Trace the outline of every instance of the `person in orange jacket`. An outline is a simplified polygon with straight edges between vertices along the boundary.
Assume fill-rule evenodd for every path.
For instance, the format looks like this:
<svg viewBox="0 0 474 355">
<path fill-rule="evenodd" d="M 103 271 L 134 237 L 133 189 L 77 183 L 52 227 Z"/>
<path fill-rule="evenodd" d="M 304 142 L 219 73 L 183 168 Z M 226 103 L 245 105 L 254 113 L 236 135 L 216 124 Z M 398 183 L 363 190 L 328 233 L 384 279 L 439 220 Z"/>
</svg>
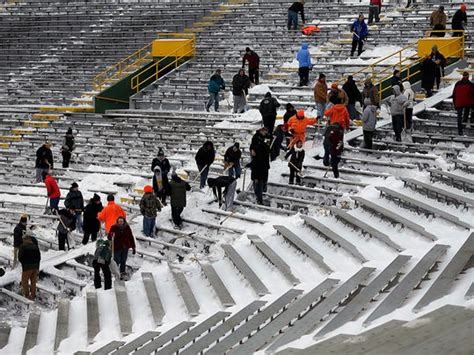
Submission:
<svg viewBox="0 0 474 355">
<path fill-rule="evenodd" d="M 333 124 L 339 123 L 341 127 L 345 130 L 348 130 L 350 125 L 350 119 L 348 111 L 345 105 L 341 103 L 341 102 L 340 98 L 336 98 L 338 99 L 335 99 L 336 104 L 329 109 L 324 112 L 324 115 L 330 118 L 330 125 L 335 125 Z"/>
<path fill-rule="evenodd" d="M 98 220 L 105 223 L 105 230 L 108 235 L 110 229 L 116 222 L 119 217 L 126 218 L 126 214 L 124 210 L 120 206 L 115 203 L 114 199 L 114 195 L 111 194 L 107 196 L 108 205 L 96 216 Z"/>
<path fill-rule="evenodd" d="M 303 109 L 299 109 L 296 114 L 289 119 L 288 124 L 288 131 L 294 136 L 291 140 L 288 148 L 292 148 L 296 143 L 298 141 L 302 141 L 304 145 L 305 139 L 305 130 L 308 125 L 313 125 L 317 123 L 317 118 L 311 118 L 305 117 L 305 113 Z"/>
</svg>

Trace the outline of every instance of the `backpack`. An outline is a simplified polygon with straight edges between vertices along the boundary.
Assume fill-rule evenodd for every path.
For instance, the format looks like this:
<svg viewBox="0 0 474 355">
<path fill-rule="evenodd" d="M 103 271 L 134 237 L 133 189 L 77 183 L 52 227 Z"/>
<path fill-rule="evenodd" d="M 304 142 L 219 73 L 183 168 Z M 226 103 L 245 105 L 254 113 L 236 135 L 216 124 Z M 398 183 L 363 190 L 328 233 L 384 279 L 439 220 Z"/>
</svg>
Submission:
<svg viewBox="0 0 474 355">
<path fill-rule="evenodd" d="M 94 260 L 95 260 L 97 264 L 105 265 L 109 265 L 111 260 L 112 254 L 110 247 L 110 244 L 108 240 L 103 240 L 99 239 L 96 244 L 97 246 L 94 255 Z"/>
</svg>

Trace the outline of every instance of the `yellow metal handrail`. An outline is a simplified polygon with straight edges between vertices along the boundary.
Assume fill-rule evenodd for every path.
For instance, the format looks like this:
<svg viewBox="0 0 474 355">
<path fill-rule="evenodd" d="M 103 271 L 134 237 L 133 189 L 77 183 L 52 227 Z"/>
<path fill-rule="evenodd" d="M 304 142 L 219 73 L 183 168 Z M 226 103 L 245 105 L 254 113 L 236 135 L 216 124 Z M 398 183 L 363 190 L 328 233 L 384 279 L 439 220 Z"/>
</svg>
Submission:
<svg viewBox="0 0 474 355">
<path fill-rule="evenodd" d="M 140 91 L 140 87 L 146 82 L 153 78 L 157 81 L 160 73 L 164 70 L 169 68 L 173 66 L 177 68 L 179 60 L 186 57 L 194 57 L 195 53 L 195 47 L 196 43 L 195 38 L 195 34 L 192 34 L 192 48 L 188 51 L 183 54 L 178 56 L 172 54 L 177 54 L 181 50 L 189 45 L 189 43 L 186 43 L 172 51 L 167 57 L 164 57 L 157 61 L 151 66 L 144 69 L 134 76 L 131 80 L 131 89 L 138 93 Z M 147 71 L 155 67 L 155 73 L 149 76 L 144 79 L 140 80 L 140 76 Z M 175 59 L 163 67 L 159 68 L 160 64 L 171 57 Z M 179 34 L 165 34 L 174 36 L 181 35 Z"/>
<path fill-rule="evenodd" d="M 136 51 L 112 66 L 109 67 L 94 77 L 93 82 L 93 87 L 97 90 L 101 90 L 105 83 L 118 77 L 121 77 L 123 73 L 133 66 L 135 66 L 138 64 L 151 58 L 150 52 L 152 43 L 150 43 Z M 131 64 L 130 60 L 135 58 Z"/>
<path fill-rule="evenodd" d="M 361 74 L 369 70 L 370 72 L 370 77 L 374 82 L 379 77 L 378 83 L 374 83 L 374 85 L 378 86 L 379 96 L 381 99 L 385 90 L 391 89 L 391 87 L 381 88 L 382 83 L 393 75 L 392 70 L 398 67 L 398 70 L 402 71 L 407 70 L 406 80 L 407 80 L 421 72 L 420 70 L 410 73 L 410 68 L 414 65 L 423 61 L 426 57 L 418 58 L 414 56 L 402 57 L 402 52 L 406 51 L 406 50 L 415 48 L 416 50 L 417 43 L 413 43 L 389 55 L 384 57 L 353 73 L 352 76 L 354 77 L 359 74 Z M 395 64 L 388 64 L 386 68 L 384 68 L 378 72 L 375 71 L 375 67 L 382 62 L 397 55 L 399 58 Z M 461 48 L 453 53 L 451 55 L 461 52 L 461 57 L 464 58 L 464 50 L 465 38 L 464 31 L 462 31 L 462 35 L 457 37 L 451 37 L 452 40 L 461 39 Z M 461 32 L 458 30 L 428 30 L 425 35 L 433 33 L 440 33 Z M 451 45 L 452 41 L 437 49 L 440 51 Z M 390 72 L 380 78 L 380 75 L 385 73 L 390 70 Z M 410 63 L 403 64 L 408 61 Z M 345 79 L 343 77 L 341 81 Z"/>
</svg>

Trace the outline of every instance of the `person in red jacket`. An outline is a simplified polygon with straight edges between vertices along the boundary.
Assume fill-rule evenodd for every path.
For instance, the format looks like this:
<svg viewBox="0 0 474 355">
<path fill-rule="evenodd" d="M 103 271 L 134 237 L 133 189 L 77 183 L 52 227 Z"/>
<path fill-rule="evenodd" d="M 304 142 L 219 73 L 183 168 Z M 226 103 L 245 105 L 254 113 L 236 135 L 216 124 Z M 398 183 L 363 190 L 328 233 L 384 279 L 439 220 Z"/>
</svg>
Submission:
<svg viewBox="0 0 474 355">
<path fill-rule="evenodd" d="M 381 12 L 382 2 L 382 0 L 370 0 L 369 11 L 369 15 L 368 24 L 370 25 L 373 21 L 373 20 L 375 16 L 375 21 L 376 23 L 380 21 L 379 16 Z"/>
<path fill-rule="evenodd" d="M 469 80 L 469 73 L 464 71 L 463 75 L 462 80 L 458 81 L 455 85 L 452 96 L 453 100 L 453 104 L 457 111 L 457 118 L 458 134 L 463 136 L 463 122 L 467 122 L 469 116 L 470 110 L 474 109 L 474 83 Z M 471 124 L 473 123 L 471 118 Z"/>
<path fill-rule="evenodd" d="M 108 235 L 108 239 L 112 240 L 112 244 L 113 256 L 115 261 L 119 267 L 121 277 L 119 278 L 124 279 L 125 276 L 126 264 L 129 249 L 133 249 L 133 253 L 135 256 L 136 250 L 135 240 L 130 227 L 126 221 L 124 217 L 118 217 L 116 223 L 110 229 Z"/>
<path fill-rule="evenodd" d="M 333 125 L 339 123 L 343 130 L 348 130 L 350 126 L 350 120 L 349 113 L 345 105 L 341 103 L 340 98 L 334 98 L 335 105 L 330 108 L 324 112 L 324 115 L 330 118 L 330 124 Z"/>
<path fill-rule="evenodd" d="M 60 190 L 56 181 L 46 170 L 42 174 L 43 181 L 46 187 L 47 191 L 47 197 L 49 198 L 50 202 L 50 207 L 51 213 L 56 214 L 58 210 L 60 197 L 61 196 L 60 191 Z"/>
<path fill-rule="evenodd" d="M 242 59 L 242 68 L 246 67 L 245 66 L 245 63 L 247 60 L 248 64 L 249 70 L 248 70 L 250 82 L 256 85 L 259 85 L 259 67 L 260 59 L 257 53 L 252 50 L 248 47 L 246 47 L 245 52 L 245 54 Z"/>
</svg>

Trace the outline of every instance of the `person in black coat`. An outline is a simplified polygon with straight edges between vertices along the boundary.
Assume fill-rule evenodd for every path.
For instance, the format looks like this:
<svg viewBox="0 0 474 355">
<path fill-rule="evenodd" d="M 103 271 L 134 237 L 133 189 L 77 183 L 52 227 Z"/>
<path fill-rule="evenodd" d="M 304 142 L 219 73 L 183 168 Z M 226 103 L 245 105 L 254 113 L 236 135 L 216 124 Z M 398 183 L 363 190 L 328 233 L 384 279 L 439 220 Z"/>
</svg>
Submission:
<svg viewBox="0 0 474 355">
<path fill-rule="evenodd" d="M 224 156 L 224 168 L 228 170 L 228 177 L 235 177 L 235 179 L 239 179 L 241 174 L 241 164 L 240 162 L 242 153 L 240 149 L 240 144 L 236 141 L 232 146 L 227 149 Z"/>
<path fill-rule="evenodd" d="M 64 168 L 68 168 L 72 154 L 72 152 L 75 148 L 75 140 L 73 134 L 72 128 L 68 128 L 68 129 L 65 136 L 64 143 L 61 148 L 61 153 L 63 158 L 62 167 Z"/>
<path fill-rule="evenodd" d="M 257 203 L 261 205 L 263 204 L 263 194 L 267 189 L 268 174 L 270 167 L 270 149 L 265 139 L 268 138 L 268 129 L 265 127 L 261 127 L 254 135 L 250 146 L 251 162 L 246 166 L 251 168 L 251 179 L 253 182 L 254 191 L 257 199 Z"/>
<path fill-rule="evenodd" d="M 15 227 L 13 233 L 14 258 L 13 263 L 13 268 L 15 268 L 18 262 L 18 252 L 19 248 L 23 241 L 23 236 L 26 231 L 27 227 L 28 216 L 26 215 L 22 215 L 19 222 Z"/>
<path fill-rule="evenodd" d="M 392 87 L 396 85 L 400 87 L 401 88 L 403 87 L 402 84 L 401 74 L 399 70 L 395 70 L 391 79 L 391 85 Z"/>
<path fill-rule="evenodd" d="M 467 20 L 466 5 L 462 4 L 460 8 L 455 13 L 452 18 L 452 30 L 459 30 L 458 32 L 454 32 L 452 36 L 462 36 L 462 32 L 460 31 L 464 31 L 464 25 L 467 24 Z"/>
<path fill-rule="evenodd" d="M 424 59 L 421 65 L 421 72 L 422 76 L 421 81 L 421 86 L 426 92 L 426 96 L 430 98 L 433 94 L 432 92 L 435 81 L 436 71 L 437 70 L 436 65 L 433 60 L 429 57 L 428 57 Z"/>
<path fill-rule="evenodd" d="M 245 73 L 244 69 L 240 69 L 238 73 L 233 77 L 232 86 L 232 90 L 234 103 L 233 112 L 236 113 L 242 113 L 245 111 L 246 101 L 246 97 L 248 94 L 248 90 L 251 83 L 249 77 Z"/>
<path fill-rule="evenodd" d="M 267 92 L 264 98 L 261 102 L 259 108 L 260 114 L 261 112 L 264 127 L 267 127 L 269 133 L 273 133 L 275 123 L 277 115 L 277 110 L 280 106 L 278 100 L 272 96 L 270 92 Z"/>
<path fill-rule="evenodd" d="M 360 102 L 362 105 L 362 95 L 353 79 L 352 75 L 348 76 L 347 80 L 342 87 L 342 88 L 346 93 L 348 97 L 348 103 L 347 107 L 349 114 L 351 120 L 357 119 L 357 112 L 355 107 L 356 103 L 356 102 Z"/>
<path fill-rule="evenodd" d="M 164 206 L 166 206 L 166 200 L 167 192 L 169 188 L 169 182 L 168 175 L 171 169 L 170 162 L 165 156 L 164 150 L 160 148 L 158 152 L 157 157 L 153 159 L 151 167 L 151 171 L 155 173 L 155 167 L 159 166 L 161 174 L 161 188 L 158 184 L 157 179 L 153 178 L 153 187 L 155 195 L 159 198 Z"/>
<path fill-rule="evenodd" d="M 283 145 L 283 142 L 286 141 L 287 128 L 287 124 L 280 124 L 276 126 L 276 127 L 273 134 L 273 139 L 270 148 L 271 152 L 270 153 L 271 161 L 277 160 L 275 159 L 279 157 L 281 149 L 286 150 L 287 145 Z"/>
<path fill-rule="evenodd" d="M 97 218 L 98 213 L 102 211 L 103 207 L 99 195 L 94 194 L 93 198 L 90 199 L 84 210 L 83 223 L 83 237 L 82 244 L 86 245 L 89 241 L 89 236 L 94 243 L 97 239 L 98 233 L 100 229 L 100 222 Z"/>
<path fill-rule="evenodd" d="M 73 207 L 68 209 L 63 209 L 59 210 L 58 214 L 59 218 L 59 221 L 57 229 L 58 241 L 59 250 L 65 250 L 66 242 L 68 245 L 68 249 L 70 249 L 68 238 L 68 233 L 73 231 L 76 227 L 75 211 Z"/>
<path fill-rule="evenodd" d="M 43 172 L 47 172 L 51 169 L 53 169 L 54 164 L 53 159 L 53 155 L 51 149 L 52 144 L 48 141 L 42 145 L 36 152 L 36 159 L 35 163 L 36 173 L 36 182 L 42 182 L 42 176 Z"/>
<path fill-rule="evenodd" d="M 200 175 L 200 189 L 202 189 L 206 186 L 206 182 L 210 166 L 214 162 L 215 156 L 215 150 L 212 141 L 206 141 L 203 145 L 198 151 L 195 157 L 195 159 Z"/>
<path fill-rule="evenodd" d="M 82 212 L 84 209 L 84 201 L 83 196 L 81 192 L 78 188 L 78 184 L 74 181 L 71 185 L 70 190 L 67 195 L 64 202 L 64 206 L 67 208 L 72 208 L 75 210 L 76 224 L 76 228 L 78 232 L 82 231 Z"/>
<path fill-rule="evenodd" d="M 289 184 L 294 185 L 295 176 L 296 174 L 296 183 L 301 186 L 301 178 L 303 167 L 303 163 L 305 156 L 305 152 L 303 148 L 303 142 L 299 140 L 296 142 L 295 146 L 291 148 L 291 149 L 285 156 L 286 161 L 289 158 L 288 166 L 290 170 Z"/>
</svg>

